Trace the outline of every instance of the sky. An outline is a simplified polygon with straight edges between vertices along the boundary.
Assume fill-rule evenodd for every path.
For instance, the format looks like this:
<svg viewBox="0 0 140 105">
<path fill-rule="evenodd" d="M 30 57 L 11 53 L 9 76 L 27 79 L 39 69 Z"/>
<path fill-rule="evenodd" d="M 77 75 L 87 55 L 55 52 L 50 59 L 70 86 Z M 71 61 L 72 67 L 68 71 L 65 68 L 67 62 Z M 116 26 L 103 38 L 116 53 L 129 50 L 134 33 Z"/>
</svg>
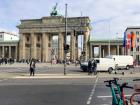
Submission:
<svg viewBox="0 0 140 105">
<path fill-rule="evenodd" d="M 91 20 L 92 31 L 90 33 L 93 38 L 99 38 L 97 39 L 108 38 L 115 38 L 122 37 L 124 32 L 127 27 L 134 26 L 140 26 L 140 0 L 0 0 L 0 31 L 6 31 L 11 32 L 18 33 L 18 29 L 15 27 L 20 24 L 20 19 L 39 19 L 42 17 L 46 16 L 50 16 L 50 13 L 53 7 L 57 2 L 58 4 L 57 9 L 62 16 L 64 16 L 65 10 L 65 5 L 67 2 L 68 6 L 68 17 L 80 17 L 82 12 L 82 16 L 88 16 Z"/>
</svg>

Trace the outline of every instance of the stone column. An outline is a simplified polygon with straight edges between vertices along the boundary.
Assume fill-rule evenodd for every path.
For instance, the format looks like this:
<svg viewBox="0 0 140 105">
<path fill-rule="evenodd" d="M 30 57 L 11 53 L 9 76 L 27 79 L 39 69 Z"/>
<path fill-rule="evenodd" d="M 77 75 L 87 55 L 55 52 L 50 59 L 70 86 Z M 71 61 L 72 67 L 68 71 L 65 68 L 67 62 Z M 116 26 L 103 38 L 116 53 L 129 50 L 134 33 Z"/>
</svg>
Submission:
<svg viewBox="0 0 140 105">
<path fill-rule="evenodd" d="M 105 56 L 105 54 L 104 47 L 102 51 L 103 55 L 102 57 L 104 58 Z"/>
<path fill-rule="evenodd" d="M 117 55 L 119 55 L 119 45 L 117 45 Z"/>
<path fill-rule="evenodd" d="M 83 48 L 84 53 L 85 51 L 85 55 L 84 59 L 87 60 L 89 57 L 89 43 L 88 45 L 89 37 L 89 31 L 88 29 L 85 33 L 84 31 L 84 41 L 83 45 L 84 43 Z"/>
<path fill-rule="evenodd" d="M 42 57 L 41 57 L 43 62 L 46 62 L 48 59 L 48 45 L 49 39 L 49 35 L 45 34 L 47 33 L 42 33 L 42 53 L 41 51 L 42 55 L 41 53 Z"/>
<path fill-rule="evenodd" d="M 90 58 L 93 58 L 94 48 L 91 43 L 90 45 Z"/>
<path fill-rule="evenodd" d="M 71 32 L 70 47 L 70 58 L 71 60 L 75 60 L 75 39 L 74 32 Z"/>
<path fill-rule="evenodd" d="M 17 61 L 17 57 L 18 51 L 17 53 L 18 49 L 17 51 L 17 44 L 15 47 L 15 58 Z"/>
<path fill-rule="evenodd" d="M 0 54 L 1 56 L 0 57 L 2 57 L 2 46 L 0 46 Z"/>
<path fill-rule="evenodd" d="M 33 33 L 31 33 L 31 58 L 35 58 L 36 60 L 36 35 Z"/>
<path fill-rule="evenodd" d="M 125 55 L 124 47 L 120 46 L 121 48 L 121 55 Z"/>
<path fill-rule="evenodd" d="M 108 56 L 110 56 L 110 43 L 108 46 Z"/>
<path fill-rule="evenodd" d="M 11 56 L 11 46 L 9 46 L 9 59 Z"/>
<path fill-rule="evenodd" d="M 19 61 L 21 59 L 25 59 L 25 35 L 22 33 L 20 33 L 20 37 L 19 48 L 20 49 L 19 52 Z"/>
<path fill-rule="evenodd" d="M 101 58 L 102 54 L 101 49 L 101 45 L 99 45 L 99 58 Z"/>
<path fill-rule="evenodd" d="M 64 35 L 61 33 L 59 33 L 58 38 L 58 58 L 59 60 L 63 60 L 64 58 Z"/>
<path fill-rule="evenodd" d="M 2 56 L 3 58 L 5 54 L 4 53 L 4 46 L 2 46 Z"/>
<path fill-rule="evenodd" d="M 48 49 L 48 55 L 46 56 L 48 56 L 47 60 L 50 61 L 52 60 L 52 37 L 53 35 L 52 34 L 48 34 L 48 43 L 49 41 L 48 45 L 49 43 L 48 47 L 49 51 Z"/>
<path fill-rule="evenodd" d="M 78 59 L 78 54 L 79 56 L 78 51 L 78 35 L 76 33 L 75 40 L 75 58 L 74 56 L 75 60 Z"/>
</svg>

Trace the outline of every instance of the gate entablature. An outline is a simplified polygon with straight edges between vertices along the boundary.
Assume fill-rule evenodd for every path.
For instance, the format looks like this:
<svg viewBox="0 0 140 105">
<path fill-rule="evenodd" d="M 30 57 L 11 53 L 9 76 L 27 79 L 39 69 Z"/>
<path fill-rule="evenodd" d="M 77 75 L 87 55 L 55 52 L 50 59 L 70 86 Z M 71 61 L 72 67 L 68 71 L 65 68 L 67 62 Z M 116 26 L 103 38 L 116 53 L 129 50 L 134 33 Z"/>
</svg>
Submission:
<svg viewBox="0 0 140 105">
<path fill-rule="evenodd" d="M 29 33 L 32 40 L 31 44 L 35 44 L 33 45 L 32 46 L 32 57 L 37 58 L 37 48 L 33 48 L 36 47 L 36 41 L 38 36 L 34 33 L 41 33 L 40 37 L 42 41 L 42 46 L 39 58 L 40 59 L 44 61 L 48 61 L 49 60 L 48 56 L 49 52 L 47 52 L 49 48 L 48 46 L 46 47 L 44 46 L 48 45 L 49 41 L 50 35 L 54 35 L 52 34 L 57 33 L 58 35 L 58 40 L 62 40 L 60 41 L 62 42 L 58 41 L 58 58 L 63 60 L 64 51 L 63 50 L 63 42 L 65 31 L 65 18 L 62 16 L 51 16 L 47 17 L 43 17 L 40 19 L 33 19 L 21 20 L 21 24 L 17 26 L 19 28 L 19 32 L 21 37 L 20 42 L 20 48 L 22 49 L 19 54 L 20 54 L 20 59 L 26 59 L 26 54 L 24 53 L 28 52 L 25 45 L 24 46 L 25 41 L 23 40 L 27 39 L 23 37 L 26 36 L 23 34 Z M 87 44 L 89 40 L 90 30 L 91 30 L 90 21 L 89 17 L 68 17 L 67 20 L 67 29 L 68 35 L 71 35 L 71 39 L 72 39 L 70 43 L 71 49 L 70 59 L 72 59 L 74 60 L 78 58 L 78 45 L 73 43 L 78 43 L 78 35 L 84 35 L 83 51 L 85 51 L 85 59 L 89 58 L 89 45 Z M 46 39 L 43 39 L 44 38 Z"/>
</svg>

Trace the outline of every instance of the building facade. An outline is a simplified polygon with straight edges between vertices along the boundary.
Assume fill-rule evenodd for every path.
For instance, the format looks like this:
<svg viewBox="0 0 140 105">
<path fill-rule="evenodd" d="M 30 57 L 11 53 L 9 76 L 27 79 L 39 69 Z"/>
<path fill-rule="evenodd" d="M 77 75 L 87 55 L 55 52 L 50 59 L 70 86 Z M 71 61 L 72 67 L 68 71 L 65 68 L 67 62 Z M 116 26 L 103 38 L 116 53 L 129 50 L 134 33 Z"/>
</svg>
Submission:
<svg viewBox="0 0 140 105">
<path fill-rule="evenodd" d="M 53 35 L 58 35 L 58 58 L 59 60 L 63 60 L 64 58 L 64 44 L 65 26 L 65 18 L 61 16 L 52 16 L 48 17 L 44 17 L 40 19 L 35 19 L 21 20 L 21 24 L 18 26 L 17 26 L 19 29 L 20 38 L 19 47 L 19 59 L 25 59 L 34 58 L 39 59 L 44 62 L 49 61 L 51 60 L 52 44 L 52 39 Z M 90 34 L 91 27 L 90 25 L 90 21 L 89 17 L 69 17 L 71 18 L 67 18 L 67 35 L 70 35 L 71 39 L 70 44 L 70 59 L 74 60 L 77 59 L 78 55 L 78 35 L 83 35 L 84 37 L 83 50 L 84 48 L 85 54 L 84 58 L 87 59 L 89 58 L 89 47 L 88 43 Z"/>
<path fill-rule="evenodd" d="M 128 55 L 132 55 L 135 61 L 136 60 L 138 63 L 140 60 L 140 27 L 127 27 L 126 31 L 125 29 L 126 37 L 126 42 L 127 40 L 126 44 L 128 45 L 129 43 L 129 47 L 126 47 L 126 50 Z M 134 39 L 133 40 L 135 45 L 133 47 L 132 44 L 132 33 L 134 35 Z M 128 35 L 130 35 L 130 38 L 128 38 Z"/>
<path fill-rule="evenodd" d="M 0 32 L 0 57 L 3 58 L 1 57 L 5 58 L 9 58 L 18 59 L 18 49 L 19 51 L 18 46 L 19 39 L 18 35 L 12 33 L 6 32 Z"/>
<path fill-rule="evenodd" d="M 123 40 L 124 39 L 109 39 L 111 40 L 107 39 L 108 40 L 102 39 L 97 39 L 99 40 L 95 39 L 91 39 L 90 42 L 90 58 L 94 58 L 99 57 L 100 58 L 110 55 L 124 55 Z"/>
</svg>

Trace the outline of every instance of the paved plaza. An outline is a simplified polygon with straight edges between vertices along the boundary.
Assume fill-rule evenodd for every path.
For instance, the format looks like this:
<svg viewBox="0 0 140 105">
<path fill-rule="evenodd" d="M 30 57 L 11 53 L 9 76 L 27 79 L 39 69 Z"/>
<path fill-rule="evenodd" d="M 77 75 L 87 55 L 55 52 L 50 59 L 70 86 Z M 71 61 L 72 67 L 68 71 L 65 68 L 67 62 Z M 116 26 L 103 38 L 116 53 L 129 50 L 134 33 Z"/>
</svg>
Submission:
<svg viewBox="0 0 140 105">
<path fill-rule="evenodd" d="M 62 64 L 58 64 L 42 63 L 37 63 L 36 66 L 36 72 L 34 77 L 30 77 L 29 74 L 29 64 L 25 63 L 16 63 L 12 64 L 8 64 L 6 65 L 4 64 L 0 66 L 0 78 L 94 78 L 98 75 L 100 78 L 109 77 L 139 77 L 140 73 L 140 71 L 139 67 L 135 67 L 134 69 L 126 70 L 118 70 L 116 75 L 115 73 L 110 74 L 107 72 L 98 72 L 98 74 L 96 75 L 88 75 L 88 73 L 81 70 L 79 65 L 77 66 L 74 65 L 76 64 L 71 64 L 66 66 L 66 75 L 64 75 L 64 65 Z M 124 71 L 124 75 L 122 74 Z"/>
</svg>

